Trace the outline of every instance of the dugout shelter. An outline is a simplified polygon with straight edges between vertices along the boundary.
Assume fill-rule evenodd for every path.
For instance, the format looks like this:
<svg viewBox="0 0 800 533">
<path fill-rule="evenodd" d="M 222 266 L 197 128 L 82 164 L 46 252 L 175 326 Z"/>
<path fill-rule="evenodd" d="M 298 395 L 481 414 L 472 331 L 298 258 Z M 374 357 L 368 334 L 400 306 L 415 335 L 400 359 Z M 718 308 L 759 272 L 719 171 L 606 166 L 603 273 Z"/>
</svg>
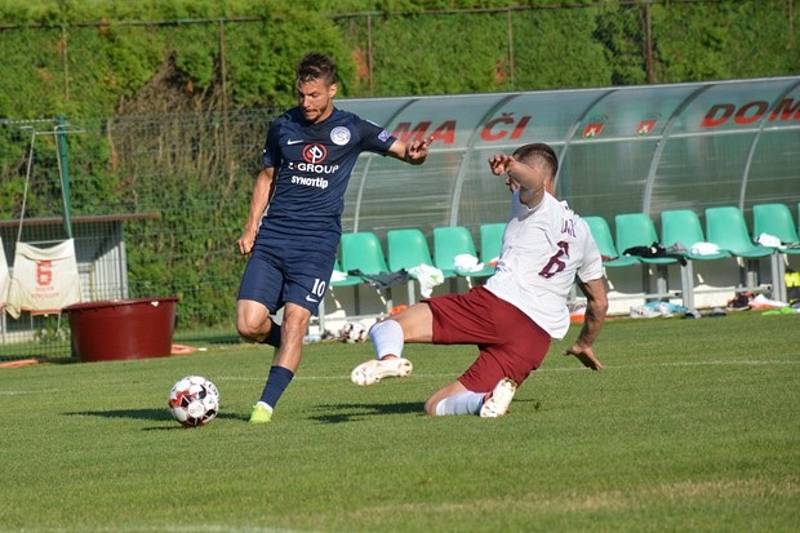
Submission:
<svg viewBox="0 0 800 533">
<path fill-rule="evenodd" d="M 481 226 L 504 222 L 508 213 L 508 193 L 501 179 L 493 178 L 487 170 L 486 158 L 530 142 L 547 142 L 559 153 L 560 167 L 556 180 L 557 195 L 584 217 L 597 217 L 606 222 L 612 244 L 623 237 L 630 219 L 619 215 L 637 215 L 645 233 L 663 239 L 662 214 L 685 210 L 694 214 L 706 241 L 714 209 L 731 207 L 741 214 L 744 231 L 753 244 L 753 206 L 779 203 L 789 208 L 796 229 L 800 196 L 800 76 L 667 85 L 508 93 L 339 100 L 336 105 L 382 125 L 403 141 L 432 135 L 435 141 L 426 165 L 413 169 L 373 154 L 363 154 L 353 172 L 343 218 L 343 232 L 374 232 L 385 245 L 388 231 L 414 227 L 426 235 L 432 248 L 435 228 L 464 227 L 470 231 L 479 250 Z M 692 306 L 720 306 L 739 288 L 760 288 L 780 297 L 773 287 L 787 263 L 797 257 L 770 251 L 762 256 L 731 253 L 717 261 L 694 261 L 690 272 L 661 263 L 634 262 L 615 266 L 610 256 L 607 270 L 612 286 L 612 312 L 623 312 L 646 297 L 681 297 L 680 289 L 692 288 Z"/>
</svg>

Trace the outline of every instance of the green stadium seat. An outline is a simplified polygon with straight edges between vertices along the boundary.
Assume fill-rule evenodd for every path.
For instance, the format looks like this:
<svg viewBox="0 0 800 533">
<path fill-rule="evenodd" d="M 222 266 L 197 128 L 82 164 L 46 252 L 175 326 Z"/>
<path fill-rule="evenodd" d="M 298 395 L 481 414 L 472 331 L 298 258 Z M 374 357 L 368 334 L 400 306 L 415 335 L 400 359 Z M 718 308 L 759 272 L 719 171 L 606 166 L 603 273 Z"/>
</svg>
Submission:
<svg viewBox="0 0 800 533">
<path fill-rule="evenodd" d="M 380 241 L 374 233 L 370 232 L 342 233 L 341 242 L 341 258 L 343 270 L 347 272 L 358 270 L 367 275 L 389 274 Z M 386 307 L 387 311 L 393 307 L 391 289 L 390 287 L 383 290 L 375 288 L 376 292 Z M 355 303 L 356 313 L 360 313 L 359 293 L 358 289 L 361 284 L 355 284 Z M 362 283 L 368 283 L 366 278 L 358 276 Z"/>
<path fill-rule="evenodd" d="M 363 282 L 361 278 L 357 276 L 353 276 L 348 274 L 346 279 L 338 281 L 332 281 L 330 285 L 334 288 L 351 286 L 359 284 Z M 343 271 L 339 261 L 337 257 L 334 264 L 334 270 L 341 272 Z"/>
<path fill-rule="evenodd" d="M 697 242 L 706 242 L 699 218 L 693 210 L 669 210 L 661 212 L 662 244 L 667 247 L 680 244 L 688 250 Z M 704 255 L 694 254 L 687 250 L 686 257 L 692 260 L 708 261 L 732 257 L 725 250 L 715 254 Z"/>
<path fill-rule="evenodd" d="M 433 263 L 427 241 L 423 233 L 417 229 L 402 229 L 398 230 L 392 230 L 387 233 L 388 267 L 393 272 L 397 272 L 403 269 L 408 270 L 421 264 L 433 266 Z M 414 280 L 409 278 L 407 285 L 409 306 L 415 302 Z"/>
<path fill-rule="evenodd" d="M 694 282 L 693 261 L 710 261 L 731 258 L 730 254 L 726 251 L 720 251 L 716 253 L 703 255 L 690 252 L 691 247 L 698 242 L 707 242 L 705 238 L 699 218 L 693 210 L 669 210 L 661 212 L 662 244 L 667 247 L 679 244 L 688 250 L 684 256 L 691 261 L 682 269 L 682 283 L 684 290 L 683 298 L 685 308 L 694 309 Z"/>
<path fill-rule="evenodd" d="M 617 214 L 615 220 L 618 250 L 623 251 L 635 247 L 649 247 L 659 242 L 654 224 L 649 216 L 644 213 Z M 647 296 L 661 298 L 672 296 L 669 288 L 668 265 L 679 263 L 678 259 L 674 257 L 637 257 L 644 264 L 655 265 L 654 275 L 656 282 L 656 293 Z M 684 260 L 681 269 L 681 293 L 684 306 L 690 309 L 694 309 L 694 284 L 690 265 Z M 643 272 L 646 276 L 650 276 L 651 269 L 647 269 Z M 645 280 L 645 292 L 647 292 L 649 283 Z"/>
<path fill-rule="evenodd" d="M 795 224 L 790 211 L 786 205 L 778 203 L 762 204 L 753 206 L 754 228 L 753 235 L 756 240 L 760 234 L 765 233 L 775 236 L 784 244 L 800 246 L 800 238 L 795 228 Z M 782 301 L 787 301 L 787 292 L 785 280 L 785 265 L 782 256 L 774 256 L 772 264 L 773 285 L 773 298 Z M 775 249 L 779 254 L 794 255 L 800 255 L 800 247 Z"/>
<path fill-rule="evenodd" d="M 589 216 L 582 218 L 587 224 L 594 239 L 603 258 L 603 265 L 609 267 L 621 267 L 635 265 L 640 263 L 638 258 L 630 256 L 620 256 L 614 244 L 608 224 L 602 217 Z"/>
<path fill-rule="evenodd" d="M 778 203 L 771 204 L 762 204 L 753 206 L 754 226 L 753 236 L 756 240 L 760 234 L 765 233 L 775 236 L 784 244 L 789 244 L 800 245 L 800 238 L 794 224 L 790 210 L 786 205 Z M 780 252 L 790 254 L 800 254 L 800 248 L 786 248 Z"/>
<path fill-rule="evenodd" d="M 649 247 L 658 240 L 654 224 L 648 215 L 644 213 L 629 213 L 615 216 L 616 232 L 616 241 L 618 249 L 621 253 L 633 247 Z M 641 263 L 663 265 L 677 263 L 677 259 L 670 257 L 657 257 L 653 258 L 643 257 L 639 257 Z"/>
<path fill-rule="evenodd" d="M 745 265 L 746 275 L 744 284 L 739 286 L 739 290 L 760 290 L 763 285 L 759 280 L 758 259 L 769 257 L 771 270 L 772 283 L 772 298 L 778 300 L 783 299 L 783 277 L 781 273 L 783 263 L 779 254 L 774 253 L 773 249 L 752 242 L 743 214 L 738 207 L 727 206 L 706 209 L 706 234 L 709 241 L 715 243 L 722 249 L 730 251 L 733 255 L 746 260 Z"/>
<path fill-rule="evenodd" d="M 736 207 L 706 208 L 706 228 L 709 241 L 718 245 L 721 249 L 729 251 L 736 256 L 748 259 L 754 259 L 771 256 L 772 250 L 752 242 L 742 212 Z"/>
<path fill-rule="evenodd" d="M 499 257 L 502 247 L 502 240 L 507 223 L 493 223 L 491 224 L 484 224 L 480 226 L 480 258 L 484 263 L 483 271 L 473 274 L 477 277 L 492 276 L 496 270 L 494 266 L 488 264 L 489 261 Z"/>
<path fill-rule="evenodd" d="M 390 271 L 395 272 L 405 269 L 407 270 L 421 264 L 425 264 L 433 266 L 433 261 L 431 257 L 427 241 L 423 233 L 417 229 L 402 229 L 398 230 L 392 230 L 387 233 L 388 266 Z"/>
<path fill-rule="evenodd" d="M 343 234 L 341 238 L 342 260 L 342 265 L 345 272 L 349 272 L 353 270 L 359 270 L 366 274 L 382 274 L 388 272 L 386 263 L 379 239 L 374 233 L 368 232 L 359 232 Z"/>
<path fill-rule="evenodd" d="M 454 267 L 454 258 L 460 254 L 468 254 L 477 257 L 477 254 L 471 234 L 467 228 L 459 226 L 452 226 L 450 227 L 444 227 L 434 228 L 433 232 L 434 254 L 434 265 L 441 270 L 446 278 L 451 278 L 457 276 Z"/>
</svg>

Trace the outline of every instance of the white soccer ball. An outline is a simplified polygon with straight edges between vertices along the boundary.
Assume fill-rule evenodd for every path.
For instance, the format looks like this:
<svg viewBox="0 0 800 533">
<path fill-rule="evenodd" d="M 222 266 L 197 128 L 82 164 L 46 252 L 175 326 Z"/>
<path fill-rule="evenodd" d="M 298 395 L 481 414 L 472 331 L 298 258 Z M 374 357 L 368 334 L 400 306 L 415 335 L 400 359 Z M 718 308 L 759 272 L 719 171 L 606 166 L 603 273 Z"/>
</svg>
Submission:
<svg viewBox="0 0 800 533">
<path fill-rule="evenodd" d="M 178 422 L 187 427 L 193 427 L 205 425 L 215 418 L 218 411 L 220 399 L 217 387 L 209 380 L 200 376 L 186 376 L 175 383 L 170 392 L 168 404 L 171 413 Z"/>
<path fill-rule="evenodd" d="M 347 322 L 340 332 L 339 338 L 344 342 L 351 343 L 357 343 L 364 342 L 368 335 L 368 329 L 358 322 Z"/>
</svg>

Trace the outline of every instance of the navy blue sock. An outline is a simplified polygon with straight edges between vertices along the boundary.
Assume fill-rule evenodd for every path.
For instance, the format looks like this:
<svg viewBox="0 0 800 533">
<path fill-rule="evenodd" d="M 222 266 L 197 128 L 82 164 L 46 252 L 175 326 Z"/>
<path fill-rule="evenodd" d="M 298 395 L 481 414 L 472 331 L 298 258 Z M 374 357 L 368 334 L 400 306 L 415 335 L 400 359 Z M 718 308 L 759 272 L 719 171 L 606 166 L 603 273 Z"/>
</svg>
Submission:
<svg viewBox="0 0 800 533">
<path fill-rule="evenodd" d="M 288 369 L 280 366 L 271 366 L 269 375 L 260 400 L 274 409 L 279 399 L 293 378 L 295 374 Z"/>
<path fill-rule="evenodd" d="M 271 326 L 270 330 L 266 337 L 260 342 L 277 348 L 280 347 L 281 339 L 281 325 L 277 324 L 270 318 Z"/>
</svg>

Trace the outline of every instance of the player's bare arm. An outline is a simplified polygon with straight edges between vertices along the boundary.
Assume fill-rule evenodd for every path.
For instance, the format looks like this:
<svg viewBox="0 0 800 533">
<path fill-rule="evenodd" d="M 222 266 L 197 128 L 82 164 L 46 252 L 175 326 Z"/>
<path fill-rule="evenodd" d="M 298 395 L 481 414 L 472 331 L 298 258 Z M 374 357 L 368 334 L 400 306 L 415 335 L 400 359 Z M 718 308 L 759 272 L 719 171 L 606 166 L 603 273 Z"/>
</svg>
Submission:
<svg viewBox="0 0 800 533">
<path fill-rule="evenodd" d="M 428 151 L 430 146 L 433 141 L 432 137 L 422 140 L 415 140 L 409 143 L 397 140 L 393 143 L 389 149 L 389 155 L 395 158 L 413 165 L 419 165 L 425 162 L 428 155 Z"/>
<path fill-rule="evenodd" d="M 534 207 L 540 203 L 546 189 L 546 184 L 550 177 L 546 169 L 540 166 L 531 166 L 519 161 L 512 156 L 503 154 L 496 154 L 489 159 L 489 165 L 492 172 L 498 176 L 506 174 L 506 185 L 513 191 L 520 190 L 520 200 L 530 207 Z"/>
<path fill-rule="evenodd" d="M 244 255 L 248 254 L 252 250 L 259 227 L 261 219 L 269 201 L 269 193 L 274 177 L 274 168 L 269 167 L 261 170 L 255 181 L 248 219 L 241 237 L 237 241 L 240 253 Z"/>
<path fill-rule="evenodd" d="M 605 278 L 601 278 L 580 284 L 587 299 L 587 306 L 584 323 L 576 343 L 566 351 L 564 355 L 571 355 L 577 357 L 584 366 L 597 371 L 602 370 L 603 366 L 594 353 L 592 347 L 601 329 L 605 319 L 608 307 Z"/>
</svg>

